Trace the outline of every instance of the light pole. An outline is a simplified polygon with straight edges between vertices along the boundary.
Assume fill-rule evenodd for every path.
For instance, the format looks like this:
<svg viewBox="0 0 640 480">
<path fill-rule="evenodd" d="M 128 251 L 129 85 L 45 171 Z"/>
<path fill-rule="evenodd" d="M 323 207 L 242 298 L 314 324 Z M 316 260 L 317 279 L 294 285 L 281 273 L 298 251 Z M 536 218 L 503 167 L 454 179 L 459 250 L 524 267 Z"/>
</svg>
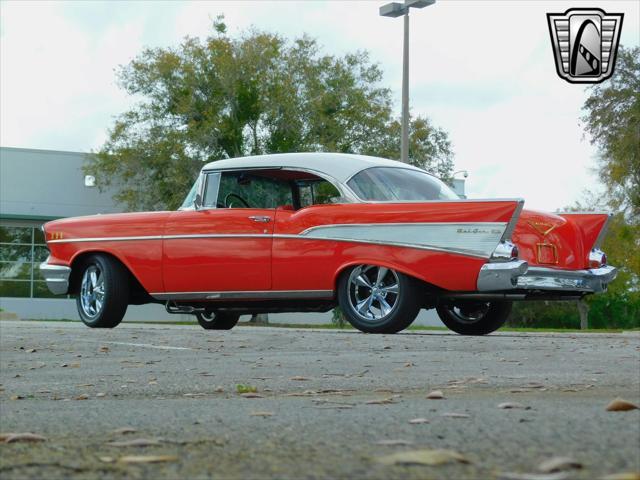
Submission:
<svg viewBox="0 0 640 480">
<path fill-rule="evenodd" d="M 422 8 L 434 4 L 436 0 L 405 0 L 404 3 L 393 2 L 384 5 L 380 8 L 379 12 L 381 16 L 392 17 L 404 16 L 403 62 L 402 95 L 401 141 L 401 161 L 408 164 L 408 156 L 409 140 L 408 136 L 409 124 L 409 95 L 408 91 L 409 61 L 409 12 L 410 8 Z"/>
</svg>

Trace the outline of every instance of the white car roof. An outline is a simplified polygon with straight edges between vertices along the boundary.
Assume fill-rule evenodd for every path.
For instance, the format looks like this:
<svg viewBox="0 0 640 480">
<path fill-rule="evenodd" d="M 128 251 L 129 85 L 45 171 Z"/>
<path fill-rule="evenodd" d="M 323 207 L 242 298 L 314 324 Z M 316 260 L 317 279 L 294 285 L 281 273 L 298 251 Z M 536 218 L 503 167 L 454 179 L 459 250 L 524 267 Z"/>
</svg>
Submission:
<svg viewBox="0 0 640 480">
<path fill-rule="evenodd" d="M 376 157 L 352 154 L 332 153 L 286 153 L 243 157 L 214 161 L 205 165 L 202 170 L 217 170 L 263 168 L 293 168 L 310 170 L 325 174 L 334 178 L 343 184 L 355 174 L 365 169 L 373 167 L 393 167 L 424 171 L 416 167 L 397 161 Z"/>
</svg>

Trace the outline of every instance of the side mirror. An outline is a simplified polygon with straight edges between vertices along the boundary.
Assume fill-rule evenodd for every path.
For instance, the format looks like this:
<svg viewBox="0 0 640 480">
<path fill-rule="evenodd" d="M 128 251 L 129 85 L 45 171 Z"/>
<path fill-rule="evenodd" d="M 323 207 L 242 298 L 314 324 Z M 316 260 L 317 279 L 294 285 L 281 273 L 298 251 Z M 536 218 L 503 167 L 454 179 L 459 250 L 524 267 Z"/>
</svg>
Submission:
<svg viewBox="0 0 640 480">
<path fill-rule="evenodd" d="M 200 193 L 197 193 L 194 200 L 194 209 L 197 210 L 201 209 L 202 205 L 202 198 Z"/>
</svg>

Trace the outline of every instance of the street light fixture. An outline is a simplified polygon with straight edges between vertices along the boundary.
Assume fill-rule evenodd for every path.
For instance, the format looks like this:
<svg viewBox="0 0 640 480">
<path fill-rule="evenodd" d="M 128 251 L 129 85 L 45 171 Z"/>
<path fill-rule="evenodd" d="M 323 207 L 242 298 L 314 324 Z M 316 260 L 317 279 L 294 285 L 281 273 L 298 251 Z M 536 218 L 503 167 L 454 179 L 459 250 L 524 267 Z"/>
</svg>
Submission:
<svg viewBox="0 0 640 480">
<path fill-rule="evenodd" d="M 408 73 L 409 75 L 409 47 L 408 43 L 409 37 L 409 12 L 410 8 L 423 8 L 435 3 L 435 0 L 405 0 L 404 3 L 394 2 L 383 5 L 379 11 L 379 15 L 394 18 L 404 15 L 403 64 L 402 93 L 402 113 L 401 124 L 402 128 L 401 137 L 401 161 L 408 164 L 408 150 L 409 142 L 408 138 L 409 120 Z"/>
</svg>

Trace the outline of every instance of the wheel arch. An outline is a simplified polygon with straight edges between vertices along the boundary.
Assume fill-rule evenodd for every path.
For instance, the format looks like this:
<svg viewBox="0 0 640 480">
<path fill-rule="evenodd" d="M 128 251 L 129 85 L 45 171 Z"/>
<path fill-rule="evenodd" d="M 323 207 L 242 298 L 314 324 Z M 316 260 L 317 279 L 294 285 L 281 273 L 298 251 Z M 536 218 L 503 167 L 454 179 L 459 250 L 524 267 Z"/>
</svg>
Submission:
<svg viewBox="0 0 640 480">
<path fill-rule="evenodd" d="M 69 294 L 76 294 L 79 290 L 81 275 L 81 266 L 86 259 L 94 255 L 101 255 L 109 258 L 123 267 L 129 276 L 130 282 L 129 303 L 137 304 L 144 303 L 150 303 L 153 299 L 133 272 L 129 265 L 115 254 L 103 250 L 95 249 L 89 249 L 75 254 L 70 261 L 71 273 L 69 280 Z"/>
<path fill-rule="evenodd" d="M 413 271 L 395 263 L 377 259 L 359 259 L 350 261 L 343 264 L 339 267 L 334 275 L 333 282 L 333 289 L 337 292 L 340 279 L 348 269 L 360 265 L 374 265 L 388 268 L 411 278 L 426 291 L 434 291 L 441 290 L 441 288 L 426 281 Z"/>
</svg>

